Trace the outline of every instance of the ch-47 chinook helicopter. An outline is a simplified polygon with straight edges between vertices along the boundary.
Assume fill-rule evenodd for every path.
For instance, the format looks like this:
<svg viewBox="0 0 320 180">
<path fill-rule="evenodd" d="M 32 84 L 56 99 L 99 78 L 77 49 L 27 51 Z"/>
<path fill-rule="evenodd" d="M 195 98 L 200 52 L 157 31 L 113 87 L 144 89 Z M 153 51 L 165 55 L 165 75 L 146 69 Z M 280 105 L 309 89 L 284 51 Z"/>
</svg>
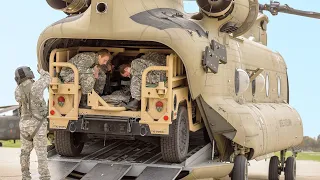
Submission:
<svg viewBox="0 0 320 180">
<path fill-rule="evenodd" d="M 277 179 L 283 170 L 287 179 L 293 179 L 295 175 L 295 158 L 285 156 L 287 150 L 301 143 L 303 138 L 303 130 L 302 121 L 297 111 L 289 105 L 289 89 L 286 63 L 280 54 L 273 52 L 266 47 L 268 17 L 261 12 L 269 11 L 274 15 L 280 12 L 316 18 L 320 17 L 317 13 L 296 10 L 272 1 L 268 4 L 262 5 L 256 0 L 196 0 L 201 12 L 192 15 L 184 13 L 183 0 L 46 0 L 50 6 L 67 14 L 67 17 L 47 27 L 40 36 L 38 42 L 38 62 L 42 68 L 50 72 L 52 79 L 49 90 L 49 112 L 50 128 L 55 131 L 56 151 L 63 156 L 78 156 L 84 147 L 83 135 L 124 138 L 146 137 L 150 136 L 159 138 L 163 161 L 181 163 L 186 157 L 189 146 L 189 135 L 202 129 L 206 132 L 220 161 L 233 163 L 233 169 L 230 175 L 232 179 L 242 180 L 247 179 L 247 161 L 281 150 L 281 158 L 271 157 L 268 179 Z M 79 107 L 80 96 L 79 73 L 76 67 L 66 62 L 77 53 L 89 51 L 97 51 L 104 48 L 108 49 L 113 55 L 112 63 L 121 64 L 123 60 L 131 61 L 137 54 L 153 51 L 167 55 L 167 66 L 156 66 L 145 69 L 142 76 L 141 95 L 141 111 L 128 111 L 123 107 L 114 106 L 103 100 L 94 90 L 87 95 L 89 109 Z M 154 86 L 147 86 L 146 74 L 152 70 L 167 71 L 167 81 L 158 83 Z M 74 83 L 64 84 L 58 76 L 62 67 L 72 68 L 74 75 Z M 120 86 L 125 80 L 118 77 L 120 83 L 116 86 Z"/>
<path fill-rule="evenodd" d="M 19 119 L 19 106 L 15 105 L 12 105 L 8 106 L 1 106 L 0 109 L 0 140 L 14 140 L 15 143 L 15 141 L 20 139 Z M 6 113 L 11 112 L 12 110 L 12 115 L 5 115 Z M 0 146 L 1 148 L 2 144 L 0 141 Z"/>
</svg>

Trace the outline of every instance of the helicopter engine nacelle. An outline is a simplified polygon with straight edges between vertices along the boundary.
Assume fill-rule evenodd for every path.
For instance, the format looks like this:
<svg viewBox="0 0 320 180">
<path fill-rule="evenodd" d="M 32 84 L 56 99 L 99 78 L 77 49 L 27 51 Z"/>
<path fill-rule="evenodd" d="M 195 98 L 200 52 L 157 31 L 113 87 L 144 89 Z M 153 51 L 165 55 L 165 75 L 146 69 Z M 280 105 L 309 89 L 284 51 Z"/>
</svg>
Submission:
<svg viewBox="0 0 320 180">
<path fill-rule="evenodd" d="M 258 0 L 195 0 L 203 13 L 210 18 L 214 18 L 224 23 L 219 28 L 219 32 L 232 33 L 234 37 L 241 35 L 248 31 L 255 21 L 258 15 L 259 9 L 259 5 Z"/>
<path fill-rule="evenodd" d="M 84 12 L 86 10 L 87 10 L 91 3 L 91 0 L 46 0 L 49 6 L 53 8 L 54 9 L 62 11 L 66 13 L 67 14 L 76 14 Z"/>
</svg>

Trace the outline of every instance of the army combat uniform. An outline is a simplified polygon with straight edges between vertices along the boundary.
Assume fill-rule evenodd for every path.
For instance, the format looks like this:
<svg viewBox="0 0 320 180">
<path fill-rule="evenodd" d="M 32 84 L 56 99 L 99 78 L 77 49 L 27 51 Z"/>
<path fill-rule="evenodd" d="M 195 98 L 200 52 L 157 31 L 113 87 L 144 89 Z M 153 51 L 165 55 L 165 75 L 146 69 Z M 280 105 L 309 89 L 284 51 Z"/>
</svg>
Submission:
<svg viewBox="0 0 320 180">
<path fill-rule="evenodd" d="M 99 70 L 99 75 L 97 81 L 94 77 L 94 66 L 97 65 L 100 67 L 98 61 L 98 54 L 93 52 L 86 52 L 84 53 L 80 53 L 76 55 L 68 61 L 70 63 L 76 66 L 79 72 L 79 82 L 81 86 L 82 94 L 86 94 L 90 93 L 93 88 L 98 94 L 102 94 L 104 89 L 106 80 L 106 76 L 105 71 Z M 68 83 L 69 82 L 74 82 L 74 75 L 72 69 L 65 67 L 63 67 L 60 73 L 60 76 L 64 82 Z M 109 60 L 108 63 L 110 62 Z"/>
<path fill-rule="evenodd" d="M 121 90 L 115 91 L 111 94 L 110 95 L 102 96 L 102 100 L 103 98 L 106 102 L 116 106 L 125 106 L 130 100 L 130 88 L 128 86 L 124 86 Z"/>
<path fill-rule="evenodd" d="M 131 83 L 130 90 L 132 98 L 133 98 L 140 101 L 141 99 L 141 89 L 142 77 L 143 71 L 147 68 L 151 66 L 166 66 L 166 56 L 158 53 L 156 52 L 149 52 L 139 58 L 132 61 L 131 64 L 131 68 L 130 72 L 131 76 Z M 163 71 L 150 71 L 147 75 L 146 83 L 151 84 L 156 84 L 160 81 L 161 77 L 165 78 L 167 72 Z"/>
<path fill-rule="evenodd" d="M 38 158 L 38 171 L 40 175 L 41 180 L 50 180 L 50 174 L 48 169 L 47 154 L 47 113 L 48 111 L 45 100 L 43 98 L 43 93 L 45 89 L 49 86 L 50 81 L 50 77 L 49 73 L 43 70 L 40 70 L 40 79 L 35 82 L 33 79 L 29 79 L 25 80 L 19 84 L 15 91 L 15 100 L 19 103 L 20 109 L 20 121 L 19 125 L 20 129 L 21 151 L 20 160 L 22 175 L 22 180 L 27 180 L 31 179 L 29 168 L 30 166 L 30 153 L 34 147 Z"/>
</svg>

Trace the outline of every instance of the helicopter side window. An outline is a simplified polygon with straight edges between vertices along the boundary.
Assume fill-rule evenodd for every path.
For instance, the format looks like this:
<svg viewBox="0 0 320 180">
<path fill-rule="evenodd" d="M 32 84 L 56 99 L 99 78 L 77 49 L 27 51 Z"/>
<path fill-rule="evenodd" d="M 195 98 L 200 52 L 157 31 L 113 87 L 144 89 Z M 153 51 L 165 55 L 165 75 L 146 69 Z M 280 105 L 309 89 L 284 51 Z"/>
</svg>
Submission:
<svg viewBox="0 0 320 180">
<path fill-rule="evenodd" d="M 266 80 L 265 79 L 263 75 L 261 74 L 259 74 L 252 82 L 252 92 L 253 96 L 257 95 L 255 94 L 261 92 L 264 90 Z"/>
<path fill-rule="evenodd" d="M 250 83 L 250 79 L 248 73 L 245 71 L 241 69 L 237 69 L 235 73 L 235 92 L 237 95 L 240 94 L 244 93 L 248 88 Z"/>
<path fill-rule="evenodd" d="M 281 80 L 280 76 L 277 77 L 278 89 L 278 97 L 282 96 L 281 95 Z"/>
<path fill-rule="evenodd" d="M 269 74 L 266 74 L 266 96 L 269 97 Z"/>
</svg>

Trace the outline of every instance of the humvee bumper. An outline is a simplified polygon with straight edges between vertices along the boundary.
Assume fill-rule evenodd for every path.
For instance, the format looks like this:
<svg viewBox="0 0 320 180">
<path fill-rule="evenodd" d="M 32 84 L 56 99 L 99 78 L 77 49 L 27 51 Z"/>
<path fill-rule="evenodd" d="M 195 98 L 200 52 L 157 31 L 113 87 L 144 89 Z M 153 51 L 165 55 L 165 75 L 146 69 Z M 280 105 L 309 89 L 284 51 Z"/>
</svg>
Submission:
<svg viewBox="0 0 320 180">
<path fill-rule="evenodd" d="M 136 118 L 125 117 L 111 116 L 84 115 L 77 120 L 68 121 L 65 129 L 72 132 L 88 133 L 93 134 L 111 135 L 132 136 L 161 136 L 158 134 L 151 134 L 151 132 L 148 124 L 140 124 Z M 53 127 L 49 127 L 55 129 L 54 125 Z"/>
</svg>

